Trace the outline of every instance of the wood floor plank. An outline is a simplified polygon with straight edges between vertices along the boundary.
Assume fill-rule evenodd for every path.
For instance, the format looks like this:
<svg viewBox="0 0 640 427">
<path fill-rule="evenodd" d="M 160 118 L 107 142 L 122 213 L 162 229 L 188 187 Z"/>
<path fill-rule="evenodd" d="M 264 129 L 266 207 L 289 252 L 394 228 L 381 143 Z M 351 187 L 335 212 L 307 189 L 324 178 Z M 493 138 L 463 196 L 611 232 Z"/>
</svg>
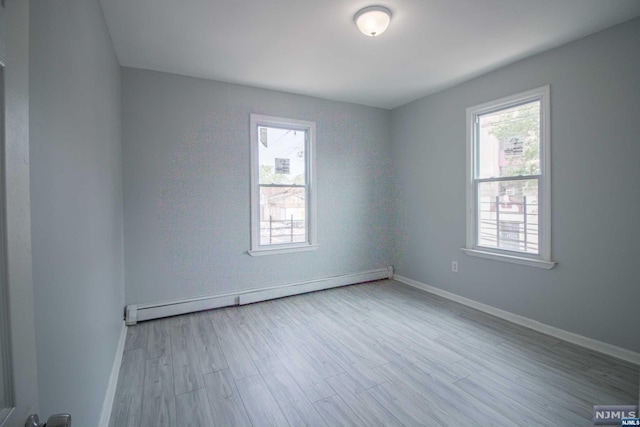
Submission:
<svg viewBox="0 0 640 427">
<path fill-rule="evenodd" d="M 346 329 L 353 335 L 358 336 L 365 345 L 371 348 L 384 359 L 399 366 L 406 366 L 415 362 L 415 358 L 381 335 L 377 329 L 362 321 L 345 320 L 343 324 Z"/>
<path fill-rule="evenodd" d="M 519 354 L 525 352 L 530 355 L 538 362 L 542 362 L 546 366 L 565 372 L 570 372 L 577 378 L 586 383 L 595 384 L 602 390 L 622 398 L 638 392 L 637 385 L 624 381 L 618 381 L 605 373 L 597 373 L 588 365 L 576 358 L 571 358 L 561 357 L 547 349 L 527 345 L 523 346 L 517 343 L 502 343 L 499 348 L 508 348 L 511 354 Z"/>
<path fill-rule="evenodd" d="M 497 346 L 482 347 L 482 343 L 476 343 L 474 351 L 466 353 L 466 358 L 482 365 L 487 358 L 493 359 L 494 363 L 504 364 L 506 368 L 518 371 L 528 377 L 536 377 L 541 379 L 553 389 L 555 388 L 563 390 L 567 393 L 580 399 L 585 402 L 599 402 L 606 401 L 612 404 L 624 404 L 628 397 L 614 395 L 606 388 L 586 381 L 579 372 L 568 372 L 554 368 L 538 361 L 528 353 L 514 353 L 504 348 L 496 348 Z M 468 346 L 452 341 L 437 340 L 441 343 L 464 353 Z"/>
<path fill-rule="evenodd" d="M 593 404 L 637 404 L 640 367 L 510 323 L 449 300 L 386 280 L 236 307 L 231 307 L 146 322 L 129 328 L 109 427 L 206 425 L 232 427 L 329 425 L 390 426 L 486 425 L 497 426 L 527 425 L 590 426 Z"/>
<path fill-rule="evenodd" d="M 162 319 L 165 321 L 169 324 L 170 327 L 175 326 L 179 326 L 192 323 L 191 322 L 190 315 L 188 314 L 184 314 L 186 315 L 178 315 L 169 317 Z"/>
<path fill-rule="evenodd" d="M 193 330 L 194 342 L 197 350 L 197 354 L 201 369 L 201 373 L 204 374 L 221 370 L 226 369 L 228 365 L 214 328 L 211 318 L 208 312 L 199 312 L 189 316 Z"/>
<path fill-rule="evenodd" d="M 297 322 L 306 323 L 310 321 L 309 315 L 308 315 L 300 308 L 300 304 L 296 303 L 295 299 L 289 298 L 284 298 L 280 301 L 280 305 L 287 314 L 291 317 L 295 318 Z"/>
<path fill-rule="evenodd" d="M 221 370 L 228 368 L 228 364 L 224 355 L 224 353 L 220 345 L 217 341 L 205 347 L 197 349 L 198 361 L 199 359 L 202 374 L 205 374 Z"/>
<path fill-rule="evenodd" d="M 509 420 L 502 418 L 497 413 L 487 416 L 488 408 L 471 399 L 467 399 L 451 384 L 428 372 L 422 371 L 414 366 L 410 366 L 401 369 L 390 364 L 377 368 L 390 381 L 405 389 L 407 394 L 411 394 L 417 397 L 415 401 L 426 400 L 422 406 L 430 408 L 429 413 L 441 424 L 476 425 L 508 424 Z"/>
<path fill-rule="evenodd" d="M 555 384 L 589 400 L 595 400 L 603 398 L 610 402 L 621 402 L 627 397 L 621 392 L 603 378 L 595 381 L 576 370 L 570 371 L 547 363 L 536 356 L 526 352 L 514 351 L 508 348 L 501 347 L 499 352 L 493 355 L 497 355 L 508 363 L 520 370 L 533 374 L 543 375 L 549 383 Z"/>
<path fill-rule="evenodd" d="M 302 390 L 288 372 L 278 357 L 271 357 L 257 361 L 258 368 L 262 375 L 266 384 L 279 406 L 291 426 L 317 426 L 328 427 L 323 418 L 319 415 L 315 408 L 307 398 Z"/>
<path fill-rule="evenodd" d="M 633 397 L 638 388 L 638 384 L 640 384 L 640 375 L 638 368 L 634 372 L 618 366 L 606 365 L 599 364 L 591 367 L 585 373 L 596 378 L 606 379 L 606 381 Z"/>
<path fill-rule="evenodd" d="M 142 420 L 140 425 L 143 427 L 170 427 L 176 425 L 175 391 L 174 387 L 172 366 L 170 356 L 163 356 L 153 359 L 147 359 L 145 364 L 144 387 L 142 401 Z"/>
<path fill-rule="evenodd" d="M 225 313 L 235 325 L 259 325 L 259 323 L 256 323 L 255 319 L 253 315 L 253 311 L 250 306 L 238 306 L 230 310 L 226 310 Z"/>
<path fill-rule="evenodd" d="M 263 338 L 269 342 L 275 354 L 285 354 L 297 351 L 296 344 L 300 344 L 289 338 L 289 333 L 286 328 L 278 327 L 274 327 L 270 328 L 266 328 L 260 331 Z"/>
<path fill-rule="evenodd" d="M 139 348 L 146 348 L 147 344 L 147 337 L 148 323 L 141 323 L 127 327 L 127 333 L 124 350 L 127 351 Z"/>
<path fill-rule="evenodd" d="M 245 346 L 235 330 L 224 310 L 214 310 L 208 313 L 212 316 L 212 321 L 221 347 L 228 365 L 235 379 L 259 374 L 253 360 Z"/>
<path fill-rule="evenodd" d="M 297 349 L 299 352 L 314 369 L 325 379 L 339 374 L 345 372 L 345 371 L 327 352 L 324 348 L 314 343 L 301 344 Z"/>
<path fill-rule="evenodd" d="M 170 329 L 172 356 L 174 380 L 175 391 L 176 395 L 200 389 L 204 387 L 200 364 L 198 358 L 192 333 L 191 324 L 184 324 L 179 326 L 171 326 Z"/>
<path fill-rule="evenodd" d="M 427 334 L 421 335 L 407 329 L 405 325 L 398 323 L 394 324 L 394 321 L 389 319 L 389 315 L 384 315 L 376 314 L 370 319 L 364 321 L 369 327 L 376 328 L 379 334 L 391 343 L 395 345 L 400 346 L 404 349 L 411 350 L 418 354 L 433 351 L 437 345 L 432 337 L 426 336 Z"/>
<path fill-rule="evenodd" d="M 337 376 L 332 377 L 326 380 L 342 399 L 367 426 L 403 426 L 403 424 L 386 409 L 378 403 L 372 395 L 366 390 L 361 387 L 349 374 L 344 373 Z"/>
<path fill-rule="evenodd" d="M 319 312 L 318 308 L 314 305 L 312 303 L 310 298 L 307 298 L 307 295 L 303 294 L 304 295 L 299 295 L 291 297 L 291 302 L 299 307 L 299 309 L 306 318 L 308 318 Z"/>
<path fill-rule="evenodd" d="M 143 348 L 139 348 L 124 352 L 119 373 L 118 383 L 113 405 L 109 427 L 140 427 L 142 408 L 142 400 L 144 384 L 145 364 L 145 356 L 146 350 Z"/>
<path fill-rule="evenodd" d="M 245 306 L 250 309 L 252 317 L 256 323 L 261 325 L 265 328 L 269 329 L 287 326 L 286 324 L 281 321 L 278 317 L 273 315 L 267 304 L 263 302 L 257 303 Z"/>
<path fill-rule="evenodd" d="M 509 398 L 492 387 L 470 376 L 454 384 L 462 391 L 470 395 L 497 411 L 503 416 L 511 420 L 514 425 L 539 426 L 544 426 L 557 425 L 554 421 L 547 418 L 544 413 L 542 414 L 535 412 L 529 407 Z"/>
<path fill-rule="evenodd" d="M 230 324 L 244 345 L 253 360 L 264 359 L 262 358 L 273 356 L 274 352 L 269 343 L 263 337 L 261 333 L 261 325 L 257 324 L 253 319 L 252 312 L 248 307 L 242 306 L 235 310 L 228 310 L 226 313 L 229 318 Z"/>
<path fill-rule="evenodd" d="M 507 348 L 511 353 L 516 352 L 517 353 L 524 352 L 532 356 L 550 366 L 553 366 L 559 369 L 571 371 L 575 370 L 582 371 L 586 371 L 591 366 L 588 364 L 583 362 L 576 358 L 572 358 L 560 357 L 539 343 L 534 344 L 525 340 L 515 340 L 498 344 L 499 348 Z"/>
<path fill-rule="evenodd" d="M 162 356 L 168 356 L 171 354 L 170 335 L 170 323 L 165 319 L 159 319 L 159 320 L 148 322 L 147 341 L 147 358 L 156 358 Z"/>
<path fill-rule="evenodd" d="M 271 301 L 266 301 L 260 304 L 264 315 L 270 319 L 271 326 L 280 327 L 284 327 L 293 325 L 300 324 L 295 318 L 288 318 L 287 314 L 280 308 L 279 304 L 279 300 L 275 300 Z"/>
<path fill-rule="evenodd" d="M 330 334 L 333 340 L 347 343 L 351 353 L 356 355 L 355 360 L 362 363 L 367 366 L 374 367 L 382 365 L 391 362 L 378 352 L 378 348 L 373 340 L 366 335 L 361 333 L 353 333 L 348 329 L 344 323 L 339 324 L 327 316 L 323 319 L 317 320 L 314 323 L 322 329 L 323 338 Z"/>
<path fill-rule="evenodd" d="M 567 410 L 553 399 L 550 399 L 546 396 L 535 393 L 518 383 L 509 380 L 499 376 L 489 375 L 482 371 L 476 371 L 468 377 L 481 381 L 482 384 L 506 396 L 502 400 L 511 399 L 539 414 L 543 414 L 546 419 L 552 420 L 553 425 L 592 426 L 591 413 L 586 416 L 581 416 Z"/>
<path fill-rule="evenodd" d="M 215 419 L 215 427 L 251 427 L 251 423 L 247 414 L 244 404 L 241 399 L 236 386 L 235 381 L 229 369 L 226 369 L 205 375 L 204 379 L 210 406 Z"/>
<path fill-rule="evenodd" d="M 321 399 L 334 395 L 335 391 L 330 387 L 322 377 L 304 357 L 298 353 L 292 353 L 278 356 L 282 363 L 310 401 L 315 402 Z"/>
<path fill-rule="evenodd" d="M 290 425 L 280 409 L 274 398 L 260 375 L 253 375 L 255 376 L 244 377 L 236 380 L 237 389 L 243 401 L 253 427 L 275 427 L 284 426 L 289 427 Z"/>
<path fill-rule="evenodd" d="M 200 348 L 218 344 L 218 339 L 216 334 L 210 317 L 207 312 L 199 312 L 188 315 L 192 328 L 192 332 L 196 348 Z"/>
<path fill-rule="evenodd" d="M 206 391 L 205 389 L 199 389 L 194 391 L 184 393 L 176 396 L 177 420 L 177 425 L 187 427 L 210 427 L 216 425 L 209 404 Z"/>
<path fill-rule="evenodd" d="M 457 363 L 467 366 L 469 370 L 478 373 L 486 373 L 494 377 L 514 381 L 521 387 L 532 392 L 545 397 L 555 402 L 566 410 L 584 418 L 588 418 L 592 416 L 592 407 L 593 403 L 552 385 L 547 383 L 544 379 L 537 376 L 529 375 L 499 361 L 488 358 L 481 361 L 464 360 Z"/>
<path fill-rule="evenodd" d="M 369 393 L 375 398 L 379 405 L 383 407 L 404 425 L 411 426 L 435 426 L 442 425 L 426 411 L 414 402 L 414 399 L 407 399 L 404 391 L 396 385 L 389 383 L 385 383 L 368 389 Z"/>
<path fill-rule="evenodd" d="M 263 338 L 258 328 L 254 326 L 245 324 L 240 324 L 236 329 L 243 343 L 254 361 L 260 359 L 273 356 L 275 353 L 268 342 Z"/>
<path fill-rule="evenodd" d="M 587 349 L 571 343 L 560 341 L 559 343 L 553 346 L 550 350 L 560 356 L 581 360 L 586 364 L 592 367 L 598 366 L 605 367 L 613 367 L 615 372 L 620 372 L 626 377 L 633 375 L 637 376 L 639 373 L 640 367 L 629 362 L 624 361 Z"/>
<path fill-rule="evenodd" d="M 367 425 L 337 394 L 328 398 L 320 400 L 314 404 L 318 411 L 325 420 L 328 425 L 332 427 L 367 427 Z"/>
<path fill-rule="evenodd" d="M 324 348 L 335 362 L 354 377 L 365 389 L 385 382 L 371 367 L 364 364 L 361 358 L 351 350 L 347 344 L 334 339 L 331 335 L 323 332 L 318 333 L 317 329 L 309 329 L 309 336 L 314 338 L 317 346 Z"/>
<path fill-rule="evenodd" d="M 306 323 L 306 320 L 301 312 L 292 309 L 287 302 L 286 298 L 270 301 L 268 302 L 272 309 L 274 313 L 277 313 L 277 315 L 285 325 L 300 325 Z"/>
<path fill-rule="evenodd" d="M 505 337 L 512 342 L 531 340 L 536 341 L 541 345 L 551 347 L 559 343 L 559 339 L 546 335 L 537 332 L 519 325 L 511 323 L 493 316 L 488 316 L 484 313 L 477 311 L 468 311 L 458 315 L 462 318 L 473 322 L 478 326 L 484 326 L 487 330 Z"/>
<path fill-rule="evenodd" d="M 466 366 L 459 363 L 460 361 L 451 362 L 445 358 L 439 357 L 436 352 L 432 353 L 430 352 L 417 355 L 414 356 L 415 361 L 413 364 L 405 365 L 399 367 L 406 367 L 417 366 L 441 379 L 445 383 L 452 383 L 457 381 L 470 375 L 473 371 Z"/>
</svg>

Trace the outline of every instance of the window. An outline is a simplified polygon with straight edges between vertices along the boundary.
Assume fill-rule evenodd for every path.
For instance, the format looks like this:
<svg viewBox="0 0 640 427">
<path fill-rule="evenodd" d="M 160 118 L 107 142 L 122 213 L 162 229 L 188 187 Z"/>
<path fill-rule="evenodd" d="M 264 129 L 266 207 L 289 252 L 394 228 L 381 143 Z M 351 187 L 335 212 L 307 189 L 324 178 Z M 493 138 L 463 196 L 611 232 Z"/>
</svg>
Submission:
<svg viewBox="0 0 640 427">
<path fill-rule="evenodd" d="M 556 264 L 551 261 L 550 246 L 550 142 L 549 85 L 536 89 L 467 109 L 467 155 L 468 159 L 467 200 L 467 244 L 464 251 L 470 255 L 550 269 Z"/>
<path fill-rule="evenodd" d="M 251 208 L 252 222 L 250 255 L 262 255 L 315 249 L 316 232 L 314 162 L 315 123 L 311 122 L 252 114 L 250 118 L 251 166 Z"/>
</svg>

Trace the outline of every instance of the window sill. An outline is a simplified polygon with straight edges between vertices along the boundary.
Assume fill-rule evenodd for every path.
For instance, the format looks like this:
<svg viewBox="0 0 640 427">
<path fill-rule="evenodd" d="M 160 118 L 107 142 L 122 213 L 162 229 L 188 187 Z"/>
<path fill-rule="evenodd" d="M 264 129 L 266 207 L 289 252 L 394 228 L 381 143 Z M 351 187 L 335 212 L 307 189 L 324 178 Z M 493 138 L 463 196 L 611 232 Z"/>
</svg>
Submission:
<svg viewBox="0 0 640 427">
<path fill-rule="evenodd" d="M 511 255 L 502 254 L 491 252 L 474 249 L 465 248 L 461 248 L 462 251 L 471 256 L 499 261 L 512 263 L 550 270 L 558 263 L 555 261 L 549 261 L 529 258 Z"/>
<path fill-rule="evenodd" d="M 252 250 L 248 250 L 247 253 L 251 256 L 258 256 L 273 255 L 289 253 L 301 252 L 312 251 L 318 249 L 319 245 L 305 245 L 303 246 L 286 247 L 276 248 L 269 248 Z"/>
</svg>

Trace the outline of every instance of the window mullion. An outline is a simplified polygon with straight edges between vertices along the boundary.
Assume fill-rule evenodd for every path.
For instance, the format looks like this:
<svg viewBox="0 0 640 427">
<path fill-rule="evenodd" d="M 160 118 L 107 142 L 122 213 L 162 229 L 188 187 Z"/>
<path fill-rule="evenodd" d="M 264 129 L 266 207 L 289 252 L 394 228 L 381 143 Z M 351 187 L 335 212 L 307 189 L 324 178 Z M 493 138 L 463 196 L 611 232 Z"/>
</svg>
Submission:
<svg viewBox="0 0 640 427">
<path fill-rule="evenodd" d="M 298 188 L 306 188 L 307 186 L 308 185 L 294 184 L 259 184 L 260 187 L 271 187 Z"/>
<path fill-rule="evenodd" d="M 476 178 L 475 181 L 479 183 L 491 182 L 514 181 L 540 179 L 542 175 L 520 175 L 516 176 L 495 177 L 487 178 Z"/>
</svg>

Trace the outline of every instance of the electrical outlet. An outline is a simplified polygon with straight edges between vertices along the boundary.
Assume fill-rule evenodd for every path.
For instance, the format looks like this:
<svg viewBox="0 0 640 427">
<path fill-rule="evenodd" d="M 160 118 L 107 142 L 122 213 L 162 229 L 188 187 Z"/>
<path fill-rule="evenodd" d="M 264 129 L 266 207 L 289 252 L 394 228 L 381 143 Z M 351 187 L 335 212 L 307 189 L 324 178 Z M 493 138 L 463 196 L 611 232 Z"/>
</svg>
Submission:
<svg viewBox="0 0 640 427">
<path fill-rule="evenodd" d="M 452 261 L 451 264 L 451 268 L 452 272 L 457 273 L 458 271 L 458 262 L 456 261 Z"/>
</svg>

